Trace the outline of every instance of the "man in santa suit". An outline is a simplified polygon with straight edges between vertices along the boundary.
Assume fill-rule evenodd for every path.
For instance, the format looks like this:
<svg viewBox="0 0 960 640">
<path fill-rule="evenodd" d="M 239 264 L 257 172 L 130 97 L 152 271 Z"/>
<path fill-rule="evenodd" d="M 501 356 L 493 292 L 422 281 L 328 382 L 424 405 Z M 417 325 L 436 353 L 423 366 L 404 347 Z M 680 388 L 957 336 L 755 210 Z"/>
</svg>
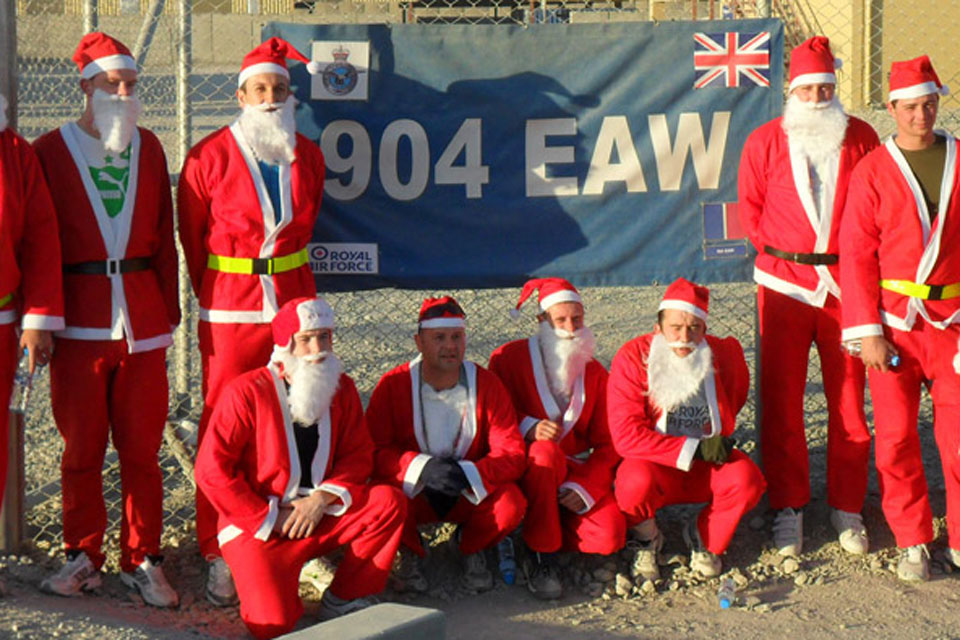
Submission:
<svg viewBox="0 0 960 640">
<path fill-rule="evenodd" d="M 524 446 L 510 397 L 497 377 L 474 362 L 464 360 L 466 337 L 464 311 L 451 296 L 423 300 L 415 340 L 420 356 L 387 372 L 378 382 L 367 407 L 367 421 L 376 447 L 374 480 L 400 487 L 408 500 L 400 562 L 395 575 L 399 588 L 425 592 L 428 586 L 416 556 L 426 555 L 416 526 L 439 521 L 459 523 L 459 547 L 465 559 L 464 584 L 475 591 L 492 588 L 493 578 L 482 553 L 520 525 L 527 504 L 516 482 L 524 472 Z"/>
<path fill-rule="evenodd" d="M 225 385 L 240 374 L 263 365 L 271 353 L 270 322 L 281 305 L 293 298 L 316 295 L 316 285 L 308 264 L 307 249 L 320 208 L 326 167 L 318 145 L 295 132 L 294 113 L 296 104 L 285 59 L 309 61 L 284 40 L 273 37 L 251 51 L 243 60 L 236 93 L 241 113 L 234 122 L 205 138 L 191 150 L 183 166 L 178 187 L 179 233 L 192 285 L 199 302 L 198 338 L 201 355 L 204 408 L 198 428 L 199 439 L 202 443 L 213 406 Z M 196 492 L 197 535 L 201 553 L 208 561 L 207 598 L 216 605 L 231 605 L 237 598 L 228 569 L 220 556 L 216 535 L 216 514 L 202 490 Z"/>
<path fill-rule="evenodd" d="M 537 290 L 539 303 L 538 331 L 532 338 L 505 343 L 490 355 L 490 368 L 504 383 L 516 408 L 520 431 L 528 444 L 527 468 L 520 484 L 529 505 L 522 537 L 532 553 L 526 584 L 534 595 L 548 600 L 562 596 L 562 584 L 554 553 L 562 550 L 609 555 L 624 547 L 626 522 L 612 495 L 613 470 L 619 461 L 607 428 L 606 395 L 607 371 L 593 356 L 595 339 L 584 321 L 584 307 L 579 293 L 571 283 L 561 278 L 530 279 L 522 289 L 516 311 Z"/>
<path fill-rule="evenodd" d="M 219 541 L 239 593 L 241 617 L 255 638 L 270 638 L 289 632 L 304 611 L 298 591 L 300 568 L 307 560 L 342 547 L 345 552 L 333 581 L 321 597 L 320 617 L 335 617 L 370 605 L 367 596 L 383 590 L 400 541 L 407 503 L 397 488 L 367 484 L 373 468 L 373 449 L 356 386 L 332 351 L 333 311 L 321 297 L 305 297 L 286 302 L 271 322 L 274 346 L 269 365 L 239 376 L 223 391 L 213 412 L 207 437 L 199 448 L 195 472 L 197 483 L 210 498 L 218 514 Z"/>
<path fill-rule="evenodd" d="M 121 469 L 122 519 L 120 540 L 122 580 L 153 606 L 175 606 L 179 600 L 163 574 L 159 552 L 163 518 L 162 476 L 157 458 L 167 414 L 166 348 L 172 343 L 171 333 L 180 320 L 172 203 L 165 156 L 156 135 L 135 125 L 142 107 L 135 94 L 137 66 L 124 44 L 100 32 L 83 37 L 73 57 L 79 68 L 86 106 L 80 118 L 38 138 L 35 148 L 53 196 L 61 241 L 66 328 L 57 332 L 50 376 L 52 410 L 65 445 L 61 465 L 61 488 L 63 495 L 63 532 L 67 561 L 62 569 L 42 582 L 42 589 L 61 595 L 77 595 L 100 584 L 101 545 L 107 523 L 100 476 L 109 436 L 117 452 Z"/>
<path fill-rule="evenodd" d="M 960 393 L 960 218 L 958 142 L 952 135 L 934 129 L 940 95 L 946 92 L 926 55 L 912 60 L 892 63 L 888 111 L 896 122 L 897 134 L 864 158 L 852 176 L 841 232 L 841 283 L 844 292 L 843 339 L 862 345 L 862 359 L 868 370 L 875 421 L 875 457 L 885 517 L 901 550 L 897 575 L 904 580 L 926 580 L 929 575 L 929 550 L 934 533 L 917 424 L 922 386 L 928 387 L 934 406 L 934 427 L 946 484 L 948 559 L 960 567 Z M 892 364 L 893 355 L 899 356 L 899 364 Z"/>
<path fill-rule="evenodd" d="M 707 334 L 708 289 L 680 278 L 668 287 L 658 309 L 658 317 L 653 332 L 633 339 L 620 348 L 612 362 L 608 386 L 608 415 L 610 432 L 616 450 L 623 458 L 615 477 L 615 496 L 636 539 L 632 571 L 634 577 L 655 580 L 659 577 L 657 554 L 664 542 L 654 517 L 661 506 L 680 503 L 707 503 L 695 520 L 686 524 L 683 536 L 692 550 L 690 568 L 709 578 L 720 574 L 722 566 L 720 556 L 727 548 L 743 514 L 755 506 L 765 490 L 765 480 L 755 462 L 731 445 L 737 414 L 747 399 L 749 375 L 741 346 L 734 337 L 718 338 Z"/>
<path fill-rule="evenodd" d="M 24 139 L 7 126 L 7 100 L 0 93 L 0 284 L 0 377 L 0 504 L 3 499 L 7 474 L 8 407 L 20 351 L 27 350 L 29 371 L 32 375 L 37 365 L 44 365 L 49 361 L 53 344 L 52 331 L 64 328 L 59 237 L 53 204 L 40 166 L 33 149 Z"/>
<path fill-rule="evenodd" d="M 758 253 L 753 276 L 757 283 L 761 361 L 759 372 L 762 460 L 769 490 L 769 505 L 777 512 L 773 526 L 774 544 L 781 554 L 796 555 L 802 551 L 804 506 L 810 501 L 809 464 L 803 414 L 810 343 L 818 348 L 828 412 L 827 464 L 827 498 L 842 549 L 858 555 L 868 552 L 868 537 L 860 514 L 866 494 L 870 441 L 864 410 L 865 372 L 861 361 L 840 349 L 840 303 L 838 237 L 850 176 L 860 159 L 880 142 L 869 124 L 846 114 L 835 93 L 835 60 L 826 37 L 816 36 L 792 49 L 789 92 L 783 115 L 761 126 L 749 136 L 742 152 L 739 174 L 739 215 Z"/>
</svg>

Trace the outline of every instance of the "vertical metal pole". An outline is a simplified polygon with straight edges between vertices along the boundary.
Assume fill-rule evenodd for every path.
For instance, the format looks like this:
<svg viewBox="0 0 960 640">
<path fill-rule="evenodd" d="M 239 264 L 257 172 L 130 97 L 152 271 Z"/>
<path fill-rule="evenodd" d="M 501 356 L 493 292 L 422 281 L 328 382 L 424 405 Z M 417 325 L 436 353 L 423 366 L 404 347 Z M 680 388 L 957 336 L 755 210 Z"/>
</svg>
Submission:
<svg viewBox="0 0 960 640">
<path fill-rule="evenodd" d="M 178 0 L 177 11 L 178 42 L 176 76 L 177 84 L 177 100 L 178 166 L 182 167 L 190 147 L 191 141 L 190 134 L 191 128 L 190 113 L 189 76 L 191 68 L 192 45 L 190 23 L 190 0 Z M 191 328 L 190 314 L 185 313 L 189 307 L 191 287 L 185 261 L 181 250 L 179 264 L 179 300 L 183 318 L 175 334 L 175 390 L 177 398 L 183 401 L 189 392 L 189 332 Z"/>
<path fill-rule="evenodd" d="M 756 5 L 757 9 L 758 17 L 765 18 L 769 18 L 771 15 L 771 6 L 772 0 L 757 0 Z"/>
<path fill-rule="evenodd" d="M 8 121 L 11 128 L 16 128 L 17 122 L 17 38 L 15 2 L 0 2 L 0 91 L 6 98 L 8 102 Z"/>
<path fill-rule="evenodd" d="M 83 29 L 85 34 L 97 30 L 99 25 L 98 14 L 98 8 L 99 0 L 85 0 L 83 7 Z"/>
</svg>

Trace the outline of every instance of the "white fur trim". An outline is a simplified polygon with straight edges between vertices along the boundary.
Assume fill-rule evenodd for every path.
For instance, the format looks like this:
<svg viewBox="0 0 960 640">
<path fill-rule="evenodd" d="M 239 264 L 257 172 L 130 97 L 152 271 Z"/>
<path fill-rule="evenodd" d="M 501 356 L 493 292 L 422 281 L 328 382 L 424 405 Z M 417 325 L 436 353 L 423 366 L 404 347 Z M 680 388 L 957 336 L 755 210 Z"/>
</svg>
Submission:
<svg viewBox="0 0 960 640">
<path fill-rule="evenodd" d="M 5 310 L 0 312 L 0 325 L 5 324 L 10 324 L 16 321 L 16 312 L 13 310 Z"/>
<path fill-rule="evenodd" d="M 62 330 L 65 326 L 64 319 L 62 316 L 50 316 L 38 314 L 25 314 L 22 319 L 22 329 L 32 329 L 54 331 Z"/>
<path fill-rule="evenodd" d="M 818 73 L 812 73 L 802 74 L 793 79 L 790 83 L 788 91 L 792 91 L 799 86 L 815 84 L 837 84 L 837 78 L 835 73 L 823 72 Z"/>
<path fill-rule="evenodd" d="M 559 487 L 560 492 L 568 489 L 574 491 L 583 500 L 585 507 L 581 510 L 576 512 L 579 516 L 588 512 L 594 507 L 596 502 L 586 489 L 578 483 L 574 482 L 563 482 Z"/>
<path fill-rule="evenodd" d="M 229 542 L 242 534 L 243 532 L 240 528 L 233 525 L 228 525 L 219 531 L 217 536 L 218 546 L 222 547 Z"/>
<path fill-rule="evenodd" d="M 255 533 L 254 537 L 259 540 L 265 541 L 269 538 L 277 519 L 279 512 L 279 499 L 275 496 L 269 496 L 269 510 L 264 520 L 261 525 Z"/>
<path fill-rule="evenodd" d="M 931 81 L 926 82 L 889 91 L 889 101 L 915 98 L 931 94 L 945 95 L 949 93 L 949 89 L 945 87 L 938 88 L 935 82 Z"/>
<path fill-rule="evenodd" d="M 957 374 L 960 374 L 960 340 L 958 340 L 958 351 L 955 355 L 952 362 L 954 370 Z"/>
<path fill-rule="evenodd" d="M 561 290 L 547 296 L 540 300 L 539 304 L 541 311 L 545 312 L 553 305 L 563 302 L 573 302 L 582 303 L 582 299 L 575 291 L 567 290 Z"/>
<path fill-rule="evenodd" d="M 883 336 L 883 328 L 881 324 L 869 324 L 845 328 L 842 331 L 842 341 L 844 342 L 870 336 Z"/>
<path fill-rule="evenodd" d="M 540 419 L 530 416 L 526 416 L 520 421 L 519 428 L 521 433 L 525 438 L 527 433 L 537 425 Z"/>
<path fill-rule="evenodd" d="M 319 329 L 335 329 L 334 316 L 334 312 L 332 308 L 326 301 L 321 298 L 316 298 L 299 304 L 296 309 L 299 323 L 300 331 L 314 330 Z"/>
<path fill-rule="evenodd" d="M 420 477 L 427 462 L 433 457 L 425 453 L 420 453 L 409 464 L 403 478 L 403 492 L 409 499 L 414 497 L 423 489 L 420 485 Z"/>
<path fill-rule="evenodd" d="M 676 463 L 677 468 L 685 471 L 689 471 L 700 440 L 696 438 L 691 438 L 687 437 L 678 456 Z"/>
<path fill-rule="evenodd" d="M 463 318 L 435 318 L 426 320 L 420 322 L 419 325 L 421 329 L 443 328 L 465 328 L 465 322 Z"/>
<path fill-rule="evenodd" d="M 470 483 L 471 489 L 463 491 L 462 495 L 474 505 L 478 505 L 487 497 L 488 493 L 484 485 L 483 481 L 475 464 L 471 461 L 461 460 L 458 463 L 463 470 L 467 478 Z"/>
<path fill-rule="evenodd" d="M 341 503 L 334 503 L 325 507 L 324 514 L 335 516 L 341 516 L 349 509 L 352 503 L 352 498 L 350 492 L 344 487 L 332 483 L 324 482 L 313 491 L 325 491 L 334 495 L 340 498 Z"/>
<path fill-rule="evenodd" d="M 684 311 L 690 313 L 699 318 L 705 321 L 707 320 L 707 313 L 697 306 L 693 304 L 684 301 L 673 299 L 665 299 L 658 305 L 658 311 L 666 309 L 672 309 Z"/>
<path fill-rule="evenodd" d="M 115 54 L 95 59 L 86 65 L 81 72 L 81 78 L 85 79 L 89 79 L 102 72 L 113 70 L 125 69 L 137 71 L 136 61 L 130 56 L 122 54 Z"/>
<path fill-rule="evenodd" d="M 284 76 L 289 79 L 289 72 L 285 66 L 270 62 L 261 62 L 242 69 L 238 77 L 238 88 L 243 86 L 244 82 L 252 76 L 265 73 L 273 73 Z"/>
</svg>

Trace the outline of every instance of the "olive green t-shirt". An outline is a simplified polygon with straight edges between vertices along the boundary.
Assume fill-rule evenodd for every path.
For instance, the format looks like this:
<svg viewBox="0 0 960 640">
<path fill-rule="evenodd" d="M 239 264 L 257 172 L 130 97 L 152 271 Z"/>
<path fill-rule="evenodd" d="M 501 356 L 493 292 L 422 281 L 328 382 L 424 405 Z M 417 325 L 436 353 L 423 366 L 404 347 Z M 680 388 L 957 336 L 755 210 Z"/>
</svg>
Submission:
<svg viewBox="0 0 960 640">
<path fill-rule="evenodd" d="M 937 135 L 934 144 L 925 149 L 909 151 L 900 149 L 920 185 L 927 207 L 931 223 L 935 220 L 937 214 L 946 153 L 946 140 L 944 136 Z"/>
</svg>

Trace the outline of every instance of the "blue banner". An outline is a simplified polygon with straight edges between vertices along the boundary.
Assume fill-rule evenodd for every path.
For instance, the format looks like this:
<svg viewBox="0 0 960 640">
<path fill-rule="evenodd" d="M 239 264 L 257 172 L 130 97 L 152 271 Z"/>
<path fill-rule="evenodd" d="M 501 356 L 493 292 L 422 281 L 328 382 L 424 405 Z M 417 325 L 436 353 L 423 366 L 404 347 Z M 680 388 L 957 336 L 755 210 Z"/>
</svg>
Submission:
<svg viewBox="0 0 960 640">
<path fill-rule="evenodd" d="M 514 286 L 531 276 L 564 276 L 578 285 L 644 285 L 669 282 L 680 275 L 704 283 L 748 280 L 751 272 L 749 253 L 735 214 L 737 162 L 747 135 L 760 124 L 780 114 L 783 97 L 783 34 L 779 20 L 731 20 L 723 21 L 538 25 L 266 25 L 262 37 L 281 36 L 317 62 L 321 73 L 309 75 L 305 65 L 293 64 L 291 74 L 298 101 L 297 130 L 322 145 L 328 168 L 327 188 L 310 258 L 322 291 L 387 286 L 425 288 Z"/>
</svg>

